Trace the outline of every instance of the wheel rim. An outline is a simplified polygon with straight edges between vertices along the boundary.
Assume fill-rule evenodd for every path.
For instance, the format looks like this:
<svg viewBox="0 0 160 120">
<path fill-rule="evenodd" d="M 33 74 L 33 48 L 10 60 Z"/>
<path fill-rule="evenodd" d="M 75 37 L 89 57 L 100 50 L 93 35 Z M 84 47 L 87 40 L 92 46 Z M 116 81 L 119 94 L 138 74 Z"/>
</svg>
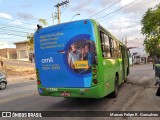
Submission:
<svg viewBox="0 0 160 120">
<path fill-rule="evenodd" d="M 0 84 L 0 88 L 3 89 L 7 86 L 6 85 L 4 82 Z"/>
</svg>

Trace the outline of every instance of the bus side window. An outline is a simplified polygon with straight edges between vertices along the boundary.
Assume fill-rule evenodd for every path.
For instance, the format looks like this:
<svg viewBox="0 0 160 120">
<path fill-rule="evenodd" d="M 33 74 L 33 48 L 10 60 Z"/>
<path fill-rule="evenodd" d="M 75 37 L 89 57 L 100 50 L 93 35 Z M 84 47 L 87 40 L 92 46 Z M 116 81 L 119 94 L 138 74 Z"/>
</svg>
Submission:
<svg viewBox="0 0 160 120">
<path fill-rule="evenodd" d="M 122 56 L 121 45 L 119 44 L 118 54 L 118 58 L 122 58 Z"/>
<path fill-rule="evenodd" d="M 124 49 L 124 58 L 127 58 L 127 51 L 128 50 Z"/>
<path fill-rule="evenodd" d="M 128 52 L 128 57 L 131 58 L 131 54 L 129 49 Z"/>
<path fill-rule="evenodd" d="M 114 56 L 114 51 L 113 40 L 114 39 L 110 38 L 110 51 L 112 59 Z"/>
<path fill-rule="evenodd" d="M 109 38 L 105 33 L 104 35 L 104 39 L 106 47 L 107 46 L 109 46 Z"/>
<path fill-rule="evenodd" d="M 109 37 L 101 31 L 100 33 L 101 37 L 101 44 L 102 52 L 102 56 L 105 58 L 110 58 L 111 57 L 109 43 Z"/>
<path fill-rule="evenodd" d="M 114 58 L 118 58 L 118 44 L 114 39 L 113 41 L 114 45 L 113 43 L 114 47 Z"/>
<path fill-rule="evenodd" d="M 100 34 L 101 45 L 102 43 L 104 46 L 104 35 L 101 31 Z"/>
</svg>

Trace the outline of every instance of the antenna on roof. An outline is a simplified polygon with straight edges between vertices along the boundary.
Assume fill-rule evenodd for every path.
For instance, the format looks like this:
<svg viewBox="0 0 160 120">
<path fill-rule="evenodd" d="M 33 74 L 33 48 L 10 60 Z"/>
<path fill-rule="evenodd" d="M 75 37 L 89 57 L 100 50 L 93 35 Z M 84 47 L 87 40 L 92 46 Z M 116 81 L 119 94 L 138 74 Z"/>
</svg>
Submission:
<svg viewBox="0 0 160 120">
<path fill-rule="evenodd" d="M 42 25 L 41 27 L 38 23 L 37 26 L 37 30 L 41 29 L 42 27 Z"/>
</svg>

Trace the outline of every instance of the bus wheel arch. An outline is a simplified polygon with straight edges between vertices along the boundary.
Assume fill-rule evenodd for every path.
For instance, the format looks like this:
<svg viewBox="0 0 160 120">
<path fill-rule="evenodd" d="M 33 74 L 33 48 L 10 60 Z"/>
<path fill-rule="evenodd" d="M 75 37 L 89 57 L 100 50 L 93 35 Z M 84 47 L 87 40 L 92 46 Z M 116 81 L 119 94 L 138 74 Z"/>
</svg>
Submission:
<svg viewBox="0 0 160 120">
<path fill-rule="evenodd" d="M 119 80 L 119 76 L 118 72 L 116 72 L 114 82 L 114 90 L 111 94 L 112 99 L 113 98 L 116 98 L 118 94 Z"/>
<path fill-rule="evenodd" d="M 129 73 L 129 67 L 127 67 L 127 75 L 124 81 L 125 82 L 127 82 L 128 77 Z"/>
<path fill-rule="evenodd" d="M 127 67 L 127 77 L 129 74 L 129 67 Z"/>
<path fill-rule="evenodd" d="M 119 74 L 120 73 L 116 72 L 115 77 L 117 77 L 118 82 L 119 84 Z"/>
</svg>

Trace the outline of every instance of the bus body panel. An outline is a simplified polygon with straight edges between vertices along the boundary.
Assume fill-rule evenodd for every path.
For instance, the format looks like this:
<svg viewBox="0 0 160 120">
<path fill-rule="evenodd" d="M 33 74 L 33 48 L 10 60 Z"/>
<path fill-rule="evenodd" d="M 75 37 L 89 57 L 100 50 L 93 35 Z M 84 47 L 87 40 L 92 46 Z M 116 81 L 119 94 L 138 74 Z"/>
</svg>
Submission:
<svg viewBox="0 0 160 120">
<path fill-rule="evenodd" d="M 69 55 L 68 54 L 70 51 L 71 44 L 76 43 L 82 46 L 84 45 L 84 43 L 90 42 L 90 44 L 95 44 L 95 40 L 94 31 L 92 23 L 88 20 L 88 21 L 73 22 L 68 24 L 63 24 L 55 26 L 54 26 L 40 30 L 35 34 L 35 47 L 36 67 L 39 71 L 40 75 L 40 79 L 42 86 L 47 88 L 48 87 L 64 88 L 66 87 L 70 88 L 79 87 L 79 88 L 86 87 L 91 87 L 92 79 L 92 73 L 91 71 L 85 74 L 76 73 L 69 65 L 68 62 Z M 78 70 L 81 72 L 82 71 L 83 73 L 83 69 Z M 79 63 L 78 65 L 84 65 L 80 63 Z"/>
<path fill-rule="evenodd" d="M 115 38 L 107 31 L 100 26 L 97 36 L 98 36 L 97 41 L 97 42 L 99 46 L 97 46 L 97 51 L 99 56 L 97 56 L 98 58 L 98 65 L 101 69 L 100 74 L 101 72 L 101 81 L 105 82 L 104 83 L 104 94 L 107 95 L 113 92 L 114 90 L 115 82 L 115 78 L 116 74 L 118 75 L 119 85 L 123 83 L 124 82 L 122 77 L 124 73 L 123 74 L 123 69 L 122 69 L 123 67 L 122 56 L 117 58 L 103 58 L 102 56 L 102 52 L 100 36 L 100 31 L 102 30 L 107 35 L 111 37 L 118 42 L 119 41 Z"/>
<path fill-rule="evenodd" d="M 115 75 L 118 74 L 119 84 L 121 84 L 125 80 L 121 77 L 126 77 L 126 68 L 128 67 L 126 63 L 128 58 L 123 58 L 124 57 L 122 54 L 122 58 L 118 58 L 107 59 L 102 57 L 102 52 L 100 36 L 99 25 L 96 21 L 92 20 L 81 20 L 79 21 L 62 24 L 47 28 L 37 31 L 35 35 L 35 52 L 38 54 L 35 54 L 36 60 L 37 79 L 40 84 L 38 84 L 38 91 L 41 96 L 46 96 L 69 97 L 92 98 L 101 98 L 109 94 L 114 91 L 115 81 Z M 91 69 L 91 72 L 87 74 L 78 74 L 73 71 L 69 66 L 66 60 L 72 43 L 81 40 L 87 40 L 93 42 L 95 46 L 95 56 L 97 61 L 96 66 L 96 78 L 99 83 L 93 83 L 94 73 L 95 69 Z M 51 39 L 45 36 L 51 36 L 52 40 L 57 41 L 60 45 L 60 47 L 56 47 L 44 49 L 45 45 L 43 41 Z M 52 66 L 54 70 L 51 70 L 47 67 L 54 64 L 60 65 L 60 69 L 56 66 L 57 67 Z M 55 36 L 58 36 L 57 40 L 55 40 Z M 42 43 L 38 42 L 42 40 Z M 52 44 L 57 44 L 56 42 Z"/>
</svg>

